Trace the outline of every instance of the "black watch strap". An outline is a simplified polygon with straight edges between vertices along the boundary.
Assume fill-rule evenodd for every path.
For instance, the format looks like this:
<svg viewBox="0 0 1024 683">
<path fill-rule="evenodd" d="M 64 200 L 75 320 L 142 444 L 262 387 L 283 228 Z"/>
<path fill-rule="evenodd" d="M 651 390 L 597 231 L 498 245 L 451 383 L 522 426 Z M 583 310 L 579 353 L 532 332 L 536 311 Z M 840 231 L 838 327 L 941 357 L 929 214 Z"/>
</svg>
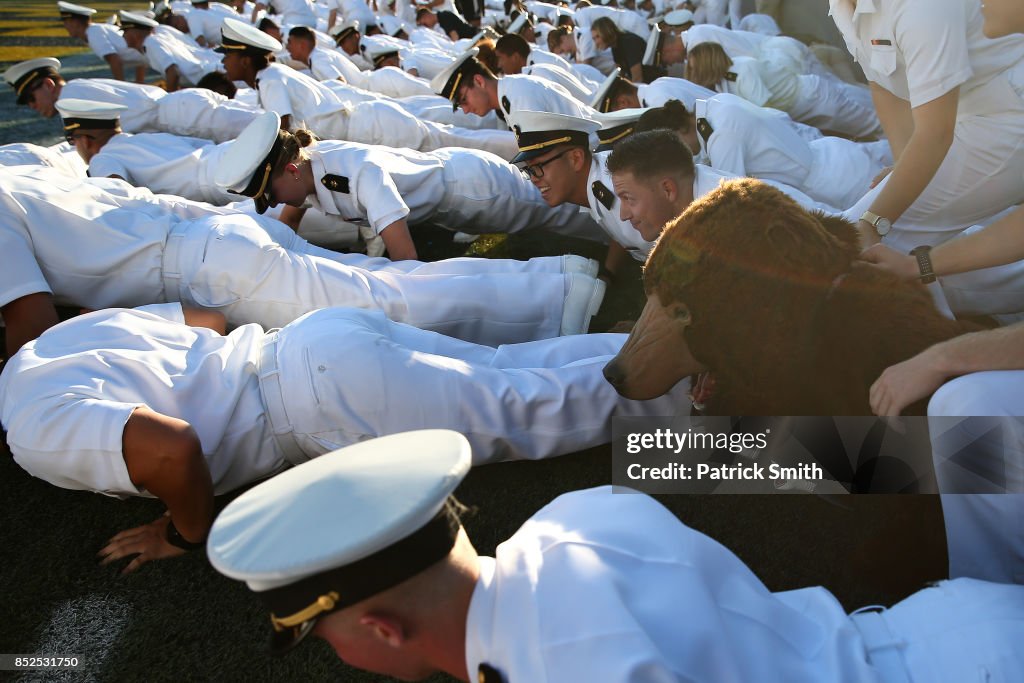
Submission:
<svg viewBox="0 0 1024 683">
<path fill-rule="evenodd" d="M 170 544 L 187 551 L 191 551 L 205 547 L 205 539 L 198 542 L 191 542 L 184 538 L 177 529 L 174 524 L 173 519 L 169 519 L 166 531 L 166 539 Z"/>
<path fill-rule="evenodd" d="M 918 279 L 924 284 L 929 284 L 936 281 L 936 276 L 932 264 L 930 256 L 931 246 L 924 245 L 915 248 L 909 253 L 916 258 L 920 274 Z"/>
</svg>

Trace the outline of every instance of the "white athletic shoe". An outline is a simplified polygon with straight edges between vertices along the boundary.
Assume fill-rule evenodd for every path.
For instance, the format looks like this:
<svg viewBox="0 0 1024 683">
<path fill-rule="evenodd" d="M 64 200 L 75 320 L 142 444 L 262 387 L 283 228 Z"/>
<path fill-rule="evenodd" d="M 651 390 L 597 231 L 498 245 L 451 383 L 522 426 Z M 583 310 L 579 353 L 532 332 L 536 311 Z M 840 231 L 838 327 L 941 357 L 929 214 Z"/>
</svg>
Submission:
<svg viewBox="0 0 1024 683">
<path fill-rule="evenodd" d="M 478 234 L 469 234 L 461 231 L 454 233 L 452 240 L 455 244 L 469 244 L 474 242 L 481 236 Z"/>
<path fill-rule="evenodd" d="M 578 273 L 590 276 L 596 278 L 599 271 L 599 264 L 596 260 L 576 255 L 569 254 L 563 256 L 563 262 L 562 271 L 567 274 Z"/>
<path fill-rule="evenodd" d="M 569 275 L 569 290 L 565 298 L 560 332 L 561 336 L 587 333 L 591 319 L 598 311 L 605 295 L 606 283 L 602 280 L 583 274 L 574 273 Z"/>
</svg>

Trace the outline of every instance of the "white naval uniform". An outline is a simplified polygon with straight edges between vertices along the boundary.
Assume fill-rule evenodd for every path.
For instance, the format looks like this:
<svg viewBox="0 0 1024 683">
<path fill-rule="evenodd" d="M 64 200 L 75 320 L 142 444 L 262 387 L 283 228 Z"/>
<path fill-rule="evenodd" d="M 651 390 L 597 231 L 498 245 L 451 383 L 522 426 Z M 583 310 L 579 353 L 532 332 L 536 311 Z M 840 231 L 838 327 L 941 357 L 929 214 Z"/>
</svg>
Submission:
<svg viewBox="0 0 1024 683">
<path fill-rule="evenodd" d="M 168 93 L 157 87 L 108 79 L 88 79 L 73 79 L 62 86 L 60 99 L 71 98 L 126 106 L 120 117 L 122 130 L 129 133 L 166 132 L 180 135 L 204 138 L 219 142 L 235 139 L 262 110 L 205 89 L 191 88 Z"/>
<path fill-rule="evenodd" d="M 707 42 L 718 43 L 730 58 L 734 60 L 738 57 L 758 57 L 762 46 L 769 37 L 761 34 L 752 32 L 731 30 L 711 24 L 698 24 L 681 33 L 680 37 L 687 51 L 691 50 L 699 44 Z"/>
<path fill-rule="evenodd" d="M 531 517 L 514 535 L 496 548 L 495 559 L 480 557 L 480 574 L 469 606 L 466 625 L 466 665 L 474 678 L 483 663 L 497 671 L 507 683 L 577 681 L 720 683 L 724 681 L 806 683 L 827 681 L 855 683 L 959 683 L 979 679 L 1015 681 L 1024 667 L 1024 588 L 965 579 L 943 582 L 919 592 L 883 612 L 848 615 L 835 597 L 821 586 L 771 593 L 739 558 L 712 539 L 688 527 L 649 496 L 603 487 L 564 494 Z"/>
<path fill-rule="evenodd" d="M 364 78 L 364 73 L 352 60 L 346 53 L 339 49 L 335 50 L 318 47 L 314 47 L 309 56 L 309 65 L 310 75 L 318 81 L 334 80 L 341 78 L 350 83 L 359 87 L 365 87 Z"/>
<path fill-rule="evenodd" d="M 169 194 L 220 206 L 246 199 L 240 195 L 232 194 L 215 183 L 214 174 L 231 142 L 215 144 L 208 140 L 163 133 L 122 134 L 112 136 L 89 162 L 89 172 L 92 177 L 104 177 L 117 176 L 133 185 L 147 188 L 156 194 Z"/>
<path fill-rule="evenodd" d="M 571 74 L 593 93 L 599 87 L 604 75 L 589 65 L 572 63 L 563 57 L 554 53 L 532 46 L 527 61 L 527 67 L 548 64 L 560 67 Z"/>
<path fill-rule="evenodd" d="M 380 309 L 394 319 L 470 341 L 495 345 L 559 336 L 564 304 L 574 276 L 562 274 L 562 257 L 541 260 L 552 272 L 540 272 L 516 261 L 490 263 L 490 259 L 462 259 L 453 264 L 411 262 L 389 269 L 390 262 L 357 254 L 336 254 L 310 245 L 282 223 L 140 190 L 121 181 L 105 179 L 76 180 L 46 169 L 26 171 L 20 166 L 18 176 L 0 169 L 0 252 L 10 264 L 0 272 L 0 306 L 32 293 L 49 292 L 59 301 L 94 309 L 174 301 L 221 311 L 232 325 L 256 322 L 267 328 L 282 326 L 314 309 L 340 305 Z"/>
<path fill-rule="evenodd" d="M 310 0 L 260 0 L 276 13 L 280 18 L 281 25 L 294 26 L 303 26 L 316 29 L 317 21 L 316 5 Z"/>
<path fill-rule="evenodd" d="M 582 335 L 492 348 L 460 341 L 389 321 L 381 312 L 342 308 L 320 309 L 277 331 L 265 334 L 257 324 L 241 326 L 227 336 L 181 324 L 181 307 L 166 304 L 139 310 L 114 309 L 91 313 L 57 325 L 27 345 L 9 362 L 0 381 L 0 413 L 15 460 L 30 473 L 61 487 L 97 491 L 113 495 L 146 495 L 132 485 L 122 456 L 122 430 L 134 408 L 141 405 L 189 422 L 198 434 L 218 495 L 338 448 L 379 436 L 423 428 L 455 429 L 469 438 L 475 464 L 507 459 L 542 459 L 610 442 L 612 415 L 637 416 L 663 414 L 679 405 L 683 390 L 652 401 L 625 400 L 603 379 L 602 368 L 623 345 L 626 335 Z"/>
<path fill-rule="evenodd" d="M 636 34 L 646 40 L 651 31 L 646 18 L 640 12 L 603 6 L 591 6 L 575 10 L 573 16 L 576 26 L 575 37 L 577 49 L 576 59 L 580 62 L 592 61 L 594 66 L 605 74 L 614 70 L 615 64 L 610 48 L 598 51 L 594 43 L 590 29 L 593 22 L 599 17 L 609 17 L 621 30 Z"/>
<path fill-rule="evenodd" d="M 232 16 L 232 18 L 241 19 L 233 13 L 229 15 L 223 12 L 210 9 L 203 9 L 193 8 L 184 14 L 189 30 L 189 34 L 196 39 L 202 37 L 210 48 L 221 44 L 221 27 L 225 16 Z M 213 2 L 214 6 L 221 3 Z"/>
<path fill-rule="evenodd" d="M 222 63 L 221 55 L 208 48 L 192 46 L 167 34 L 154 32 L 144 40 L 143 49 L 146 57 L 151 67 L 163 76 L 172 65 L 177 67 L 182 84 L 194 86 L 208 73 L 220 70 Z"/>
<path fill-rule="evenodd" d="M 929 401 L 928 412 L 933 458 L 944 514 L 948 546 L 950 577 L 966 576 L 999 582 L 1024 584 L 1024 370 L 974 372 L 951 380 L 938 389 Z"/>
<path fill-rule="evenodd" d="M 960 0 L 892 0 L 882 3 L 860 2 L 847 4 L 832 0 L 830 12 L 851 53 L 871 81 L 917 108 L 960 86 L 959 105 L 952 145 L 933 179 L 883 240 L 900 250 L 926 243 L 934 244 L 953 236 L 960 230 L 1024 200 L 1024 54 L 1024 37 L 1019 34 L 993 39 L 983 36 L 980 3 Z M 902 239 L 896 236 L 907 231 L 920 231 Z"/>
<path fill-rule="evenodd" d="M 712 167 L 736 175 L 772 180 L 797 188 L 815 200 L 841 210 L 848 208 L 858 201 L 868 189 L 873 178 L 886 166 L 892 163 L 891 153 L 887 142 L 859 143 L 836 137 L 826 137 L 810 142 L 805 141 L 785 120 L 734 95 L 720 94 L 708 100 L 699 100 L 696 106 L 697 116 L 707 121 L 713 131 L 707 138 L 698 133 L 703 153 Z"/>
<path fill-rule="evenodd" d="M 49 147 L 45 147 L 29 143 L 11 143 L 0 146 L 0 166 L 43 166 L 52 168 L 71 177 L 82 178 L 86 177 L 86 167 L 83 161 L 76 151 L 65 143 Z"/>
<path fill-rule="evenodd" d="M 86 31 L 86 40 L 92 50 L 99 58 L 104 59 L 111 54 L 115 54 L 120 57 L 126 70 L 135 68 L 140 65 L 146 65 L 147 61 L 144 55 L 137 50 L 128 47 L 118 27 L 110 24 L 100 23 L 90 23 Z"/>
<path fill-rule="evenodd" d="M 365 101 L 353 104 L 342 99 L 333 88 L 345 85 L 338 82 L 330 87 L 287 67 L 271 64 L 258 73 L 257 80 L 260 102 L 264 109 L 292 117 L 291 125 L 294 130 L 305 125 L 322 138 L 348 140 L 370 144 L 378 144 L 428 151 L 444 147 L 456 146 L 481 149 L 492 152 L 505 159 L 511 159 L 519 152 L 512 132 L 485 129 L 471 130 L 419 120 L 396 104 L 382 100 Z"/>
<path fill-rule="evenodd" d="M 338 13 L 336 20 L 336 24 L 342 24 L 354 21 L 358 21 L 362 29 L 377 23 L 376 17 L 365 0 L 326 0 L 326 5 L 328 9 L 336 9 Z"/>
<path fill-rule="evenodd" d="M 572 205 L 549 207 L 535 187 L 513 166 L 490 153 L 458 148 L 445 148 L 428 153 L 334 141 L 319 142 L 309 150 L 316 187 L 316 203 L 325 213 L 339 215 L 346 221 L 370 225 L 378 234 L 393 222 L 404 218 L 411 224 L 427 222 L 453 230 L 472 233 L 512 233 L 527 229 L 546 229 L 564 234 L 600 239 L 602 232 L 592 219 Z M 332 191 L 320 180 L 328 174 L 344 179 L 344 191 Z"/>
</svg>

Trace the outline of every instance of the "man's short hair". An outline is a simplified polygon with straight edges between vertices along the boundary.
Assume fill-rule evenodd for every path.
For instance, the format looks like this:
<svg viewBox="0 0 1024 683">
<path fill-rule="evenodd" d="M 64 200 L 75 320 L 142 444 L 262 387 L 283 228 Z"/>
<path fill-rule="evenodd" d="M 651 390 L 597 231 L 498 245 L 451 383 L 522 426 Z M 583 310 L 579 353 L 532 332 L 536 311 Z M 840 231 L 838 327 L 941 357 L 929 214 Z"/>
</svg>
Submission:
<svg viewBox="0 0 1024 683">
<path fill-rule="evenodd" d="M 517 54 L 526 59 L 530 56 L 531 48 L 524 38 L 517 34 L 505 34 L 498 39 L 495 45 L 495 50 L 503 54 Z"/>
<path fill-rule="evenodd" d="M 654 130 L 634 133 L 617 144 L 607 159 L 607 168 L 610 173 L 628 172 L 637 177 L 646 178 L 662 175 L 674 175 L 682 177 L 692 177 L 695 172 L 693 157 L 691 151 L 675 132 L 667 130 Z"/>
<path fill-rule="evenodd" d="M 256 27 L 260 30 L 266 32 L 268 27 L 272 27 L 279 30 L 278 24 L 269 18 L 264 16 L 260 21 Z"/>
<path fill-rule="evenodd" d="M 227 76 L 225 72 L 219 71 L 215 71 L 206 74 L 199 80 L 195 87 L 206 89 L 219 93 L 230 99 L 234 98 L 237 91 L 237 87 Z"/>
<path fill-rule="evenodd" d="M 315 42 L 316 40 L 315 36 L 310 28 L 305 26 L 296 26 L 290 29 L 288 36 L 289 39 L 294 38 Z"/>
<path fill-rule="evenodd" d="M 435 14 L 432 10 L 428 8 L 421 8 L 417 10 L 415 18 L 417 24 L 423 16 L 430 14 Z"/>
</svg>

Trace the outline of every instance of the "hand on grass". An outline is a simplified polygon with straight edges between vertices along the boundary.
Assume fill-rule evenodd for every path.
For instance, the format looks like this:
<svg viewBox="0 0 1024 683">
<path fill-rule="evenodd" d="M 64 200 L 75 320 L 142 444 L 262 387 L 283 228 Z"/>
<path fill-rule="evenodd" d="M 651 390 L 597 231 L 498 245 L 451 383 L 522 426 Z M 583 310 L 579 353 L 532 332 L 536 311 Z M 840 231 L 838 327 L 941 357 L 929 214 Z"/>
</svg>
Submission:
<svg viewBox="0 0 1024 683">
<path fill-rule="evenodd" d="M 123 531 L 115 535 L 98 554 L 102 558 L 101 565 L 106 565 L 117 560 L 136 555 L 134 559 L 122 570 L 122 574 L 127 574 L 136 570 L 148 561 L 180 556 L 186 551 L 173 545 L 166 540 L 167 528 L 170 521 L 170 516 L 166 514 L 151 523 Z"/>
</svg>

